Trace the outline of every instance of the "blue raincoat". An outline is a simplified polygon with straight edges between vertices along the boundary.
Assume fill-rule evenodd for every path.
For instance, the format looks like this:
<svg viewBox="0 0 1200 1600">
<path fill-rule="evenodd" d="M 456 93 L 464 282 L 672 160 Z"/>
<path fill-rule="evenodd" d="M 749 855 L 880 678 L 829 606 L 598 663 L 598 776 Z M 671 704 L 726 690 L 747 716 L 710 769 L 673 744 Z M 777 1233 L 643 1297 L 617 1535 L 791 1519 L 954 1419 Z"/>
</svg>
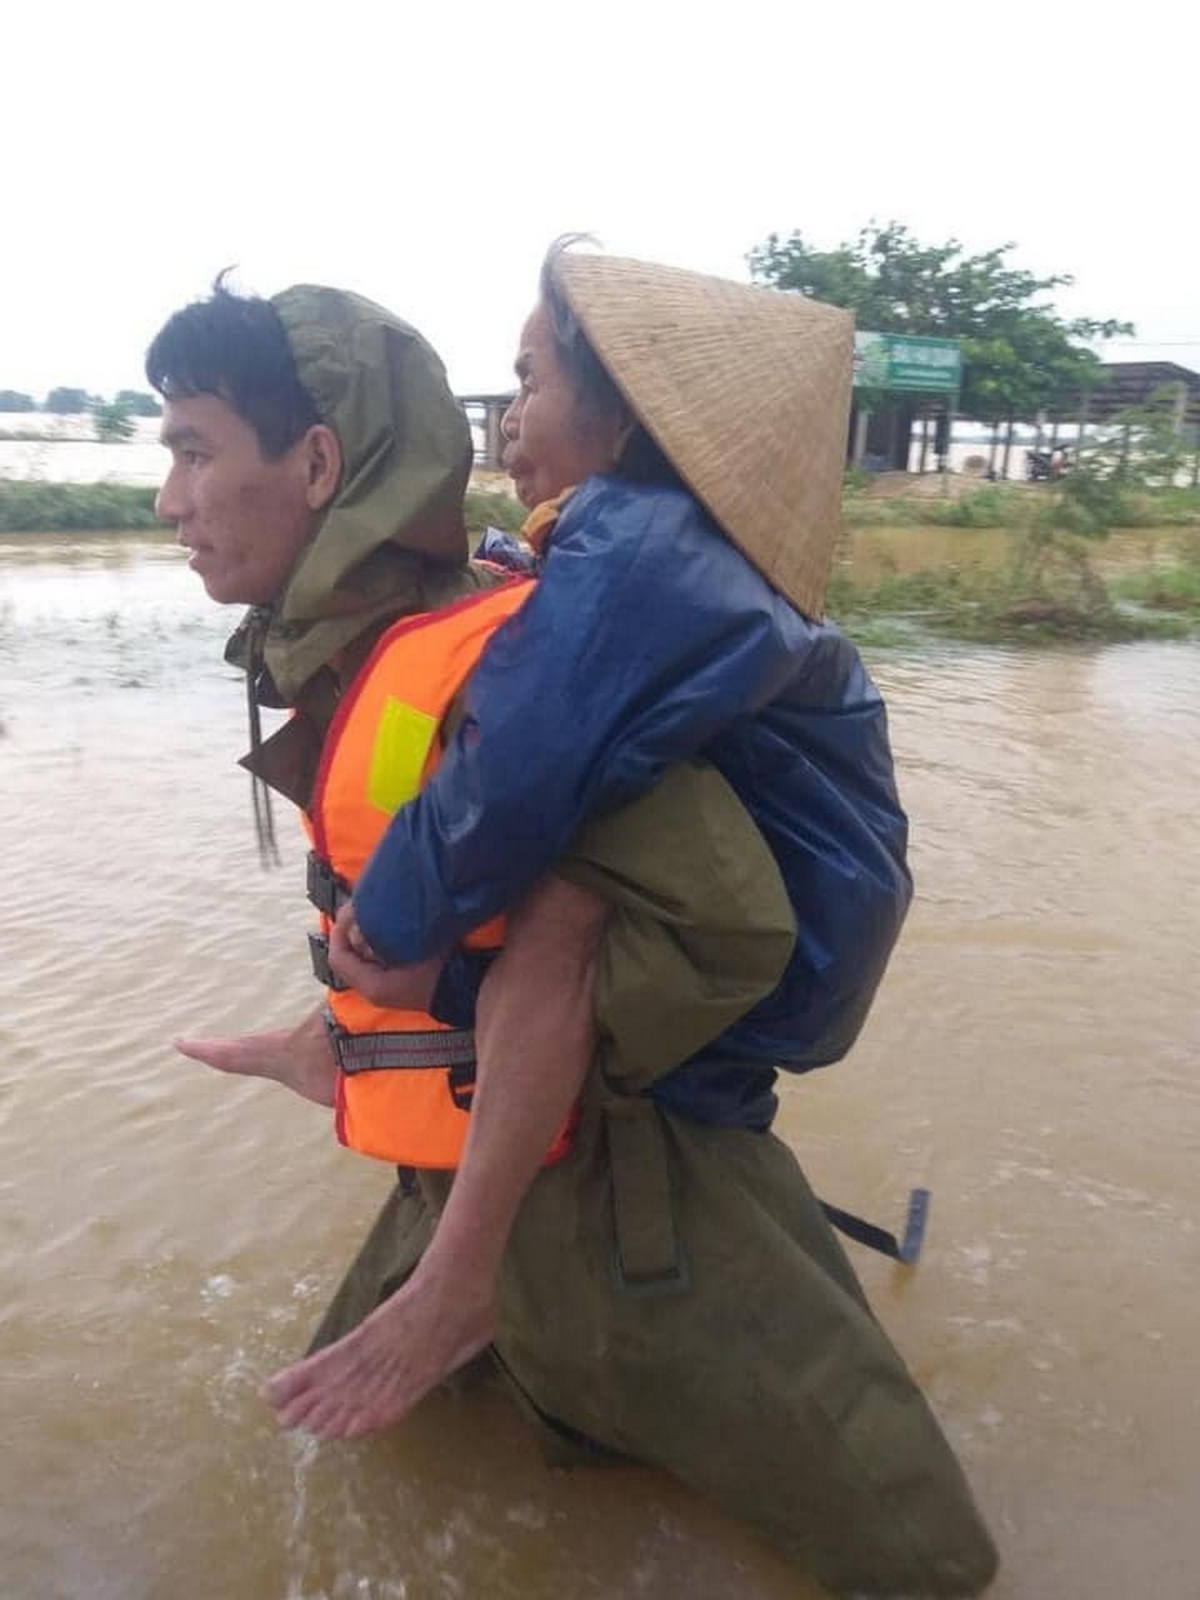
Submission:
<svg viewBox="0 0 1200 1600">
<path fill-rule="evenodd" d="M 649 1092 L 663 1105 L 702 1121 L 764 1128 L 773 1117 L 775 1067 L 804 1071 L 844 1056 L 862 1024 L 907 910 L 912 884 L 905 863 L 907 824 L 897 796 L 883 703 L 853 646 L 834 626 L 807 621 L 763 579 L 687 493 L 597 476 L 570 495 L 552 532 L 533 597 L 491 640 L 468 686 L 464 717 L 433 780 L 395 818 L 354 891 L 357 920 L 373 948 L 392 963 L 409 963 L 455 946 L 467 932 L 515 902 L 561 857 L 585 821 L 641 796 L 672 763 L 701 758 L 717 767 L 753 817 L 778 863 L 797 919 L 796 947 L 777 989 L 709 1046 L 653 1084 Z"/>
</svg>

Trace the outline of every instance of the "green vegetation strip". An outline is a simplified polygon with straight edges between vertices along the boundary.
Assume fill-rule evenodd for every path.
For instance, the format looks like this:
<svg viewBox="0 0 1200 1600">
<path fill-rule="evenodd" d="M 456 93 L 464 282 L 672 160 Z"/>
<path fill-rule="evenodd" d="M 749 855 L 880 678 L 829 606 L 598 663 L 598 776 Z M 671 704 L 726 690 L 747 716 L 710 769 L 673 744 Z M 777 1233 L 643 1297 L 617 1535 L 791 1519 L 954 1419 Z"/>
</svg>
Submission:
<svg viewBox="0 0 1200 1600">
<path fill-rule="evenodd" d="M 850 566 L 834 570 L 827 608 L 853 638 L 876 647 L 913 644 L 931 636 L 1000 643 L 1200 636 L 1200 490 L 1121 488 L 1079 478 L 1068 493 L 1039 493 L 1014 487 L 988 486 L 955 499 L 874 499 L 849 487 L 844 507 L 847 526 L 940 526 L 1012 529 L 1008 558 L 998 567 L 969 563 L 863 581 Z M 155 516 L 153 489 L 104 484 L 70 485 L 0 480 L 0 533 L 75 531 L 166 530 Z M 1141 567 L 1104 577 L 1094 562 L 1110 529 L 1117 527 L 1160 527 L 1177 529 L 1169 562 L 1148 557 Z M 525 513 L 503 490 L 472 489 L 466 499 L 467 524 L 473 536 L 489 525 L 516 531 Z"/>
<path fill-rule="evenodd" d="M 0 533 L 23 533 L 166 530 L 154 511 L 155 489 L 113 484 L 68 484 L 0 479 Z M 513 531 L 520 527 L 525 514 L 519 503 L 504 491 L 469 490 L 466 500 L 466 518 L 469 531 L 477 534 L 489 525 Z"/>
<path fill-rule="evenodd" d="M 155 490 L 114 484 L 64 484 L 35 481 L 0 480 L 0 532 L 29 532 L 143 530 L 162 526 L 154 512 Z"/>
</svg>

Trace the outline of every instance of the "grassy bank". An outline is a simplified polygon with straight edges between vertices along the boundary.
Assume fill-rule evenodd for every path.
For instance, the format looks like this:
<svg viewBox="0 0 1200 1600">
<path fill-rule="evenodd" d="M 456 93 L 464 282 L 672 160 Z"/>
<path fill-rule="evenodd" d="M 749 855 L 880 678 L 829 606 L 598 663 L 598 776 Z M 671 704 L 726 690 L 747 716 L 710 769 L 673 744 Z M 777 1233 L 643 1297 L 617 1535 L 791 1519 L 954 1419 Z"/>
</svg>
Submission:
<svg viewBox="0 0 1200 1600">
<path fill-rule="evenodd" d="M 968 487 L 961 479 L 949 480 L 954 492 L 941 495 L 938 480 L 895 475 L 890 484 L 871 485 L 852 478 L 843 497 L 843 521 L 848 528 L 924 526 L 1020 530 L 1045 509 L 1052 492 L 1043 487 L 1011 484 Z M 142 529 L 156 526 L 153 489 L 110 484 L 68 484 L 0 479 L 0 532 L 35 532 Z M 1200 488 L 1125 492 L 1111 509 L 1110 527 L 1200 527 Z M 474 532 L 489 524 L 513 531 L 519 527 L 525 513 L 504 487 L 474 486 L 467 492 L 467 524 Z"/>
<path fill-rule="evenodd" d="M 1001 530 L 1005 556 L 997 566 L 950 560 L 919 572 L 888 572 L 867 582 L 849 566 L 836 571 L 829 590 L 829 610 L 854 636 L 880 645 L 927 634 L 990 642 L 1026 642 L 1188 637 L 1200 633 L 1200 489 L 1153 488 L 1093 472 L 1080 472 L 1054 485 L 988 485 L 971 489 L 959 479 L 945 495 L 935 480 L 918 481 L 918 493 L 906 493 L 912 480 L 869 486 L 848 482 L 843 507 L 847 529 L 930 527 Z M 1171 529 L 1176 549 L 1166 564 L 1149 551 L 1137 569 L 1109 576 L 1102 570 L 1104 545 L 1111 532 L 1125 529 Z"/>
<path fill-rule="evenodd" d="M 828 592 L 828 611 L 856 640 L 876 645 L 900 644 L 928 635 L 994 643 L 1043 643 L 1066 640 L 1114 641 L 1153 638 L 1186 638 L 1200 635 L 1200 528 L 1182 538 L 1167 561 L 1149 555 L 1140 566 L 1104 573 L 1097 564 L 1097 540 L 1063 531 L 1035 527 L 1010 535 L 1007 559 L 994 566 L 967 563 L 902 573 L 891 571 L 866 582 L 850 567 L 835 568 Z"/>
<path fill-rule="evenodd" d="M 527 516 L 525 509 L 512 495 L 503 489 L 469 488 L 465 500 L 465 515 L 468 531 L 473 536 L 481 535 L 488 526 L 512 533 L 518 532 Z"/>
<path fill-rule="evenodd" d="M 843 521 L 848 528 L 919 525 L 970 528 L 1023 528 L 1050 503 L 1055 491 L 1047 487 L 1003 484 L 986 485 L 961 492 L 943 495 L 936 491 L 937 479 L 924 480 L 933 492 L 884 494 L 850 484 L 843 497 Z M 1200 489 L 1178 488 L 1147 491 L 1132 490 L 1122 493 L 1112 508 L 1111 527 L 1128 528 L 1200 526 Z"/>
<path fill-rule="evenodd" d="M 0 533 L 22 533 L 112 531 L 145 531 L 164 527 L 154 512 L 155 489 L 110 484 L 64 484 L 0 479 Z M 469 489 L 466 499 L 466 519 L 470 532 L 479 533 L 489 525 L 513 531 L 519 528 L 525 514 L 517 501 L 501 489 Z"/>
<path fill-rule="evenodd" d="M 847 486 L 843 516 L 848 528 L 931 527 L 1003 530 L 1002 560 L 987 566 L 951 556 L 926 570 L 866 575 L 849 564 L 836 569 L 829 590 L 828 610 L 856 639 L 878 646 L 934 635 L 986 642 L 1030 642 L 1200 636 L 1200 490 L 1125 491 L 1096 505 L 1076 489 L 1070 497 L 1039 486 L 992 485 L 971 489 L 956 481 L 953 494 L 939 495 L 935 480 L 901 480 L 891 493 Z M 154 490 L 114 485 L 69 485 L 0 480 L 0 533 L 162 529 L 154 512 Z M 1137 566 L 1110 576 L 1097 564 L 1108 530 L 1115 527 L 1172 529 L 1172 552 L 1166 561 L 1150 551 Z M 503 488 L 477 485 L 467 493 L 467 524 L 473 536 L 489 525 L 516 531 L 524 515 L 521 507 Z"/>
<path fill-rule="evenodd" d="M 144 530 L 161 526 L 154 510 L 155 491 L 151 489 L 112 484 L 61 484 L 36 481 L 0 480 L 0 532 L 26 532 Z"/>
</svg>

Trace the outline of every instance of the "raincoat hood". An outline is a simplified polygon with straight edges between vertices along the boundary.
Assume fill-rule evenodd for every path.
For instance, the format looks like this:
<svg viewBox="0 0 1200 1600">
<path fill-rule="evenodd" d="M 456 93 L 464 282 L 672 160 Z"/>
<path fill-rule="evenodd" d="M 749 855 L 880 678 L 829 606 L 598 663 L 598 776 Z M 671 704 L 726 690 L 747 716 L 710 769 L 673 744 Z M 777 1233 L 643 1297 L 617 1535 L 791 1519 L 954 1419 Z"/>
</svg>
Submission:
<svg viewBox="0 0 1200 1600">
<path fill-rule="evenodd" d="M 416 330 L 377 305 L 352 293 L 302 284 L 282 291 L 271 302 L 282 321 L 300 380 L 341 445 L 344 463 L 338 490 L 273 606 L 253 608 L 229 643 L 226 657 L 257 677 L 265 664 L 281 702 L 293 705 L 304 684 L 364 630 L 383 617 L 421 608 L 438 569 L 465 567 L 468 551 L 462 506 L 473 455 L 469 427 L 448 386 L 441 360 Z"/>
</svg>

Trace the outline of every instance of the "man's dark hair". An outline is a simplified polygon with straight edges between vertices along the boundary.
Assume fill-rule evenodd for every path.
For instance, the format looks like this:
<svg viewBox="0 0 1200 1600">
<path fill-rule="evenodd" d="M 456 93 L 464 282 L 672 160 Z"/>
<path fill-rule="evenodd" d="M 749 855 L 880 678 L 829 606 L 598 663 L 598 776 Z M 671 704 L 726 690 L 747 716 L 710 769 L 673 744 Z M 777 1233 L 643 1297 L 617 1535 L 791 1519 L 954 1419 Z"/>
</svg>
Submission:
<svg viewBox="0 0 1200 1600">
<path fill-rule="evenodd" d="M 147 350 L 145 370 L 148 383 L 167 400 L 213 395 L 225 400 L 254 430 L 264 457 L 278 460 L 313 426 L 323 419 L 300 381 L 282 322 L 269 300 L 235 294 L 225 287 L 223 273 L 216 279 L 211 296 L 180 309 L 164 325 Z"/>
<path fill-rule="evenodd" d="M 540 298 L 546 309 L 556 354 L 572 384 L 577 403 L 604 413 L 633 416 L 636 426 L 613 470 L 614 475 L 635 483 L 678 486 L 682 483 L 671 462 L 632 410 L 595 351 L 555 275 L 556 261 L 578 242 L 596 242 L 585 234 L 567 234 L 553 241 L 542 263 L 539 285 Z"/>
</svg>

